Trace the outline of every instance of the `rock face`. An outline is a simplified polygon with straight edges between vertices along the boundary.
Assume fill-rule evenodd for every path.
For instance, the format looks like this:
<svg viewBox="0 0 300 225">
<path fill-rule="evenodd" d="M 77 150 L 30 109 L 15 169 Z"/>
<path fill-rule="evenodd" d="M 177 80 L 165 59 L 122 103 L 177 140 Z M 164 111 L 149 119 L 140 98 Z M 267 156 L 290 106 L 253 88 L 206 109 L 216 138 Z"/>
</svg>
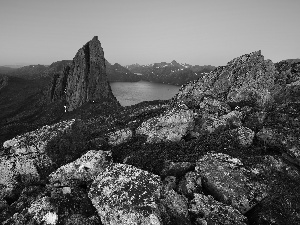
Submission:
<svg viewBox="0 0 300 225">
<path fill-rule="evenodd" d="M 66 111 L 72 111 L 87 102 L 93 102 L 112 101 L 116 103 L 117 101 L 112 92 L 107 78 L 104 54 L 101 44 L 96 35 L 92 40 L 86 43 L 77 53 L 73 59 L 71 66 L 66 66 L 61 75 L 58 74 L 53 77 L 50 96 L 51 101 L 54 101 L 58 99 L 62 99 L 66 101 Z"/>
<path fill-rule="evenodd" d="M 271 90 L 274 85 L 276 70 L 274 64 L 269 60 L 264 60 L 264 58 L 261 54 L 261 51 L 257 51 L 234 59 L 225 66 L 219 67 L 207 75 L 193 82 L 187 83 L 173 99 L 172 102 L 177 104 L 182 103 L 186 104 L 190 108 L 198 108 L 203 98 L 207 96 L 210 96 L 226 103 L 233 107 L 238 106 L 251 105 L 261 107 L 266 107 L 271 100 Z"/>
</svg>

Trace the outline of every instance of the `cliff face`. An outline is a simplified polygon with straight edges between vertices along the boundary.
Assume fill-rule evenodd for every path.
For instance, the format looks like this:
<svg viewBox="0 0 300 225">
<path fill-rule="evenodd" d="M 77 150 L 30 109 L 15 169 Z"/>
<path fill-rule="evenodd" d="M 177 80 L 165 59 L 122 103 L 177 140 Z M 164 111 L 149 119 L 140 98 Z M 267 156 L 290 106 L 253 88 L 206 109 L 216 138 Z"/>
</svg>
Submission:
<svg viewBox="0 0 300 225">
<path fill-rule="evenodd" d="M 104 53 L 99 40 L 96 35 L 92 40 L 85 44 L 77 53 L 73 60 L 68 77 L 66 88 L 66 94 L 67 110 L 71 111 L 75 109 L 83 104 L 87 102 L 100 102 L 105 99 L 116 100 L 112 92 L 109 84 L 107 79 L 105 62 Z"/>
<path fill-rule="evenodd" d="M 50 97 L 51 101 L 62 99 L 66 101 L 66 107 L 67 111 L 72 111 L 87 102 L 100 102 L 108 100 L 117 103 L 117 101 L 111 90 L 106 73 L 105 59 L 103 50 L 97 36 L 95 36 L 92 40 L 86 43 L 77 53 L 73 59 L 71 66 L 65 66 L 61 74 L 56 74 L 53 78 L 51 86 Z"/>
</svg>

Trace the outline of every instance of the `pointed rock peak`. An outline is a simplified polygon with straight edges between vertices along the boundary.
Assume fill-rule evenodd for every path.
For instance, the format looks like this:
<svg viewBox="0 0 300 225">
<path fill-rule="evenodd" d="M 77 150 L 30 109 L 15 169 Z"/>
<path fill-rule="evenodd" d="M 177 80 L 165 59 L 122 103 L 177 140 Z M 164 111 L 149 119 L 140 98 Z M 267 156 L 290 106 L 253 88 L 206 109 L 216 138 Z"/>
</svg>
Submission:
<svg viewBox="0 0 300 225">
<path fill-rule="evenodd" d="M 106 73 L 106 68 L 103 48 L 96 35 L 92 40 L 86 43 L 83 47 L 79 49 L 72 62 L 71 66 L 65 72 L 62 77 L 56 78 L 53 83 L 51 91 L 51 100 L 57 92 L 59 95 L 59 99 L 64 99 L 66 103 L 66 111 L 72 111 L 87 102 L 98 103 L 105 101 L 109 101 L 113 103 L 119 104 L 116 99 L 111 90 Z"/>
</svg>

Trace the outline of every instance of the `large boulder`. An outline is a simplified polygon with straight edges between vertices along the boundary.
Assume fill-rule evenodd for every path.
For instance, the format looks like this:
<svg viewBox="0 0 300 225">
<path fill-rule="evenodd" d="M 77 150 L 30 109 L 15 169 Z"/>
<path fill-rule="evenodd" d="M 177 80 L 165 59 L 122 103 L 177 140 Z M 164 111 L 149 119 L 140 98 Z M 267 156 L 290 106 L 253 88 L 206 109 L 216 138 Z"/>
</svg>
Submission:
<svg viewBox="0 0 300 225">
<path fill-rule="evenodd" d="M 173 109 L 160 116 L 152 118 L 142 123 L 136 130 L 136 134 L 142 134 L 148 136 L 147 141 L 148 142 L 152 143 L 166 141 L 180 141 L 188 132 L 192 130 L 194 125 L 194 121 L 193 112 L 190 110 L 179 109 L 179 110 Z"/>
<path fill-rule="evenodd" d="M 194 198 L 191 202 L 189 210 L 194 217 L 196 217 L 196 221 L 200 224 L 231 225 L 231 224 L 242 225 L 247 225 L 247 218 L 241 214 L 238 210 L 233 208 L 234 207 L 229 206 L 217 201 L 210 195 L 206 196 L 202 194 L 198 194 L 196 193 Z"/>
<path fill-rule="evenodd" d="M 260 183 L 252 181 L 250 177 L 248 177 L 249 171 L 244 167 L 242 162 L 238 158 L 233 158 L 228 155 L 220 153 L 209 153 L 197 160 L 197 164 L 195 170 L 202 178 L 202 185 L 215 199 L 224 203 L 232 206 L 237 209 L 242 213 L 246 212 L 254 206 L 262 199 L 266 196 L 266 191 L 265 193 L 266 186 Z"/>
<path fill-rule="evenodd" d="M 183 196 L 177 193 L 173 190 L 168 190 L 167 192 L 166 190 L 162 197 L 161 202 L 164 206 L 169 217 L 170 217 L 170 221 L 172 225 L 191 225 L 191 222 L 189 218 L 188 209 L 188 203 L 187 199 Z"/>
<path fill-rule="evenodd" d="M 115 146 L 119 144 L 123 143 L 129 140 L 133 135 L 133 133 L 131 129 L 127 128 L 119 130 L 118 130 L 112 133 L 109 133 L 108 136 L 108 143 L 111 145 Z"/>
<path fill-rule="evenodd" d="M 94 150 L 90 150 L 78 159 L 72 162 L 62 166 L 48 176 L 51 183 L 58 183 L 62 186 L 71 185 L 74 180 L 84 183 L 90 182 L 96 178 L 98 174 L 102 172 L 111 162 L 110 160 L 111 152 L 107 152 L 99 150 L 99 151 Z"/>
<path fill-rule="evenodd" d="M 227 102 L 231 107 L 248 105 L 266 108 L 272 101 L 272 96 L 271 92 L 274 85 L 275 77 L 277 72 L 273 63 L 269 60 L 264 60 L 264 58 L 261 54 L 261 51 L 257 51 L 234 59 L 232 61 L 228 62 L 226 66 L 218 67 L 215 70 L 196 81 L 191 82 L 182 87 L 177 95 L 172 100 L 172 104 L 175 105 L 185 104 L 190 108 L 198 108 L 204 97 L 210 96 L 221 101 Z"/>
<path fill-rule="evenodd" d="M 299 137 L 297 134 L 292 131 L 285 129 L 268 128 L 266 127 L 259 131 L 256 135 L 258 139 L 259 140 L 266 145 L 278 151 L 282 152 L 284 158 L 299 166 L 300 166 L 300 144 Z"/>
<path fill-rule="evenodd" d="M 52 161 L 45 153 L 45 149 L 47 145 L 53 138 L 57 137 L 64 132 L 68 132 L 72 127 L 75 120 L 68 121 L 64 121 L 50 126 L 45 126 L 37 130 L 20 135 L 10 140 L 8 140 L 3 144 L 4 150 L 9 153 L 0 158 L 0 197 L 10 197 L 16 194 L 21 186 L 38 183 L 45 178 L 44 175 L 52 166 Z"/>
<path fill-rule="evenodd" d="M 97 210 L 103 224 L 111 224 L 109 225 L 118 224 L 130 224 L 132 225 L 137 224 L 144 225 L 148 224 L 157 225 L 162 224 L 161 216 L 159 212 L 159 208 L 157 204 L 160 194 L 161 181 L 159 176 L 150 173 L 129 165 L 114 163 L 107 167 L 94 181 L 91 186 L 89 193 L 89 197 Z"/>
</svg>

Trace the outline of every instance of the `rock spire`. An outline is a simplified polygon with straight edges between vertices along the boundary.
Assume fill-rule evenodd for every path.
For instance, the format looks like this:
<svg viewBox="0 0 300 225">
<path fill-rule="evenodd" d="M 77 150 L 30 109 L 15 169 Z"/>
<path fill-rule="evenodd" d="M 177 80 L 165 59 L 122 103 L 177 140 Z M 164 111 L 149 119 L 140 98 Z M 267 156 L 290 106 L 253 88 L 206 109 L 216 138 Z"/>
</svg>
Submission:
<svg viewBox="0 0 300 225">
<path fill-rule="evenodd" d="M 52 101 L 58 99 L 65 99 L 66 103 L 66 111 L 72 111 L 87 102 L 94 102 L 98 103 L 104 101 L 110 101 L 117 102 L 117 101 L 113 94 L 107 78 L 105 60 L 102 46 L 96 35 L 92 40 L 88 42 L 81 48 L 78 51 L 74 58 L 70 67 L 64 68 L 63 73 L 54 77 L 55 82 L 52 82 L 51 95 L 50 97 Z"/>
</svg>

